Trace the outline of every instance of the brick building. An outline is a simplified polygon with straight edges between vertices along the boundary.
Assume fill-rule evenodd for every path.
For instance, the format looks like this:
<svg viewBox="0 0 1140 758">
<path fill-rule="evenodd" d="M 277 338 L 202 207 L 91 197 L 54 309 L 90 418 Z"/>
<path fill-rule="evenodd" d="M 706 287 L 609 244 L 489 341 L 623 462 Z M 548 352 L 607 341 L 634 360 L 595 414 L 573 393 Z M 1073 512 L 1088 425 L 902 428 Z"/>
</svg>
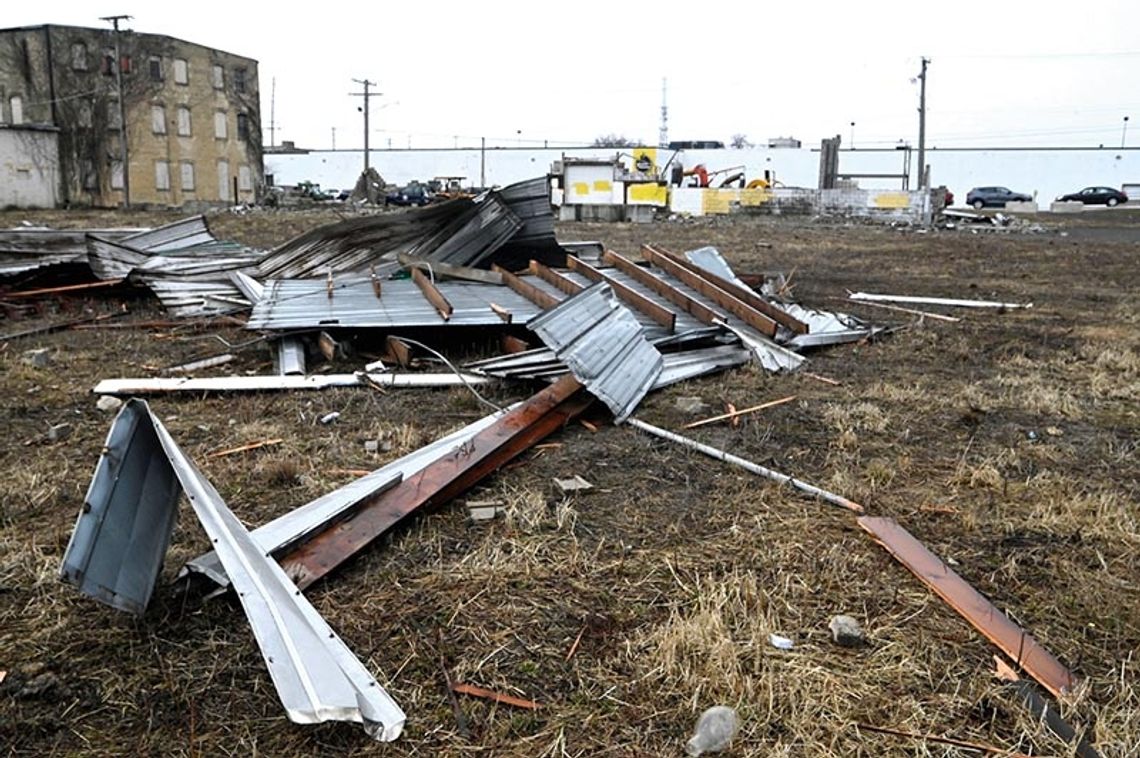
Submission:
<svg viewBox="0 0 1140 758">
<path fill-rule="evenodd" d="M 123 31 L 118 34 L 118 60 L 114 30 L 52 25 L 0 29 L 0 125 L 55 127 L 58 131 L 58 202 L 64 205 L 114 206 L 123 204 L 127 189 L 131 205 L 193 207 L 255 200 L 263 180 L 257 61 L 163 35 Z M 124 171 L 120 124 L 126 123 L 126 177 Z"/>
</svg>

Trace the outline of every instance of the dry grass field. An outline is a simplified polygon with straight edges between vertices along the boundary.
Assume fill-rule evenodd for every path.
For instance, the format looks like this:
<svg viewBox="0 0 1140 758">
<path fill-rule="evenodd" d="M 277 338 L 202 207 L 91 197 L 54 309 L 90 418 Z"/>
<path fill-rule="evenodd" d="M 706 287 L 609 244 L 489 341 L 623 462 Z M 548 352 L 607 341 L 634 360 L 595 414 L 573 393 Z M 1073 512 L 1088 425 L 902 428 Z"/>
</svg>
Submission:
<svg viewBox="0 0 1140 758">
<path fill-rule="evenodd" d="M 992 646 L 856 526 L 851 514 L 625 427 L 571 425 L 484 483 L 471 497 L 506 501 L 505 515 L 473 524 L 455 504 L 414 519 L 307 592 L 315 605 L 408 713 L 406 733 L 394 744 L 378 745 L 352 724 L 301 726 L 287 722 L 239 604 L 231 597 L 207 600 L 171 581 L 183 561 L 207 549 L 206 536 L 185 506 L 157 590 L 146 614 L 137 619 L 92 602 L 57 580 L 57 569 L 112 418 L 96 409 L 91 389 L 98 379 L 141 375 L 251 340 L 239 327 L 71 330 L 0 344 L 3 435 L 0 451 L 0 750 L 14 754 L 679 756 L 700 711 L 719 702 L 737 707 L 743 726 L 729 756 L 969 756 L 978 751 L 872 732 L 868 725 L 966 740 L 1033 755 L 1072 756 L 993 675 Z M 714 243 L 740 271 L 785 271 L 800 302 L 904 327 L 878 340 L 814 352 L 806 370 L 841 383 L 743 368 L 671 387 L 646 399 L 636 416 L 672 430 L 703 416 L 788 395 L 798 399 L 742 421 L 692 430 L 691 436 L 854 499 L 874 514 L 893 516 L 1074 671 L 1083 683 L 1060 711 L 1107 756 L 1140 756 L 1140 272 L 1140 219 L 1127 211 L 1033 235 L 940 231 L 923 234 L 877 226 L 778 219 L 559 226 L 562 239 L 599 239 L 625 254 L 650 241 L 678 250 Z M 315 393 L 156 397 L 150 404 L 242 520 L 255 526 L 484 414 L 466 390 L 340 390 Z M 946 323 L 840 302 L 848 290 L 1034 302 L 1032 310 L 959 312 L 961 323 Z M 213 216 L 216 235 L 271 246 L 335 216 L 316 212 Z M 160 223 L 173 215 L 0 213 L 0 227 L 26 219 L 70 226 Z M 454 679 L 541 702 L 529 712 L 460 695 L 461 727 L 446 696 L 444 666 Z M 94 296 L 49 303 L 38 317 L 2 323 L 5 333 L 88 309 L 110 313 L 119 301 Z M 849 650 L 833 644 L 826 624 L 838 612 L 856 617 L 867 632 L 867 645 Z M 258 342 L 239 349 L 233 373 L 272 371 L 269 347 Z M 551 478 L 575 473 L 595 484 L 592 491 L 569 498 L 558 495 Z M 208 452 L 276 436 L 283 443 L 238 455 L 206 459 Z M 122 323 L 163 318 L 155 302 L 140 297 Z M 487 390 L 499 402 L 527 397 L 534 387 L 500 384 Z M 47 368 L 28 366 L 23 353 L 41 346 L 51 350 Z M 699 396 L 708 413 L 682 413 L 679 396 Z M 769 645 L 772 632 L 794 639 L 790 652 Z M 67 423 L 71 434 L 52 442 L 48 429 Z M 466 347 L 440 341 L 439 349 L 459 357 Z M 387 441 L 379 453 L 364 452 L 367 439 Z M 340 420 L 324 426 L 316 418 L 335 409 Z"/>
</svg>

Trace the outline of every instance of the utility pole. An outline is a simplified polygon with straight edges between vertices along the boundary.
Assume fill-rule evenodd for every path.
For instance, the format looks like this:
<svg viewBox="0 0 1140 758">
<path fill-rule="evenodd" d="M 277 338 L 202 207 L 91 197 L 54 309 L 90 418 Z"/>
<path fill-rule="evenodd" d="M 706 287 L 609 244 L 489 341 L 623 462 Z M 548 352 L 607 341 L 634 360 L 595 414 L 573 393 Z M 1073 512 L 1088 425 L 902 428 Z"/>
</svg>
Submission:
<svg viewBox="0 0 1140 758">
<path fill-rule="evenodd" d="M 1127 129 L 1129 118 L 1126 114 L 1123 118 L 1123 124 L 1121 144 L 1121 149 L 1125 148 L 1126 140 Z"/>
<path fill-rule="evenodd" d="M 668 145 L 668 117 L 667 94 L 667 78 L 662 78 L 662 99 L 658 143 L 660 148 L 666 148 Z"/>
<path fill-rule="evenodd" d="M 133 16 L 125 15 L 116 15 L 99 18 L 112 24 L 114 32 L 114 65 L 120 124 L 119 131 L 121 150 L 120 154 L 121 158 L 123 180 L 124 208 L 130 208 L 129 154 L 127 136 L 126 110 L 122 84 L 122 61 L 120 45 L 120 31 L 119 22 L 131 20 Z"/>
<path fill-rule="evenodd" d="M 370 87 L 375 86 L 377 83 L 364 79 L 353 79 L 352 81 L 361 84 L 363 88 L 363 92 L 355 93 L 348 93 L 352 96 L 358 96 L 363 97 L 363 105 L 362 109 L 364 122 L 364 172 L 367 172 L 369 168 L 369 116 L 370 98 L 379 96 L 383 93 L 375 92 L 370 92 Z"/>
<path fill-rule="evenodd" d="M 271 81 L 271 119 L 269 128 L 270 136 L 270 147 L 275 147 L 275 134 L 276 130 L 275 117 L 275 97 L 276 81 L 274 76 Z"/>
<path fill-rule="evenodd" d="M 336 127 L 331 127 L 331 149 L 334 150 L 336 149 Z"/>
<path fill-rule="evenodd" d="M 921 71 L 919 76 L 920 86 L 918 162 L 919 166 L 918 185 L 920 190 L 925 189 L 926 185 L 925 142 L 926 90 L 926 79 L 927 67 L 930 61 L 925 57 L 921 57 Z"/>
</svg>

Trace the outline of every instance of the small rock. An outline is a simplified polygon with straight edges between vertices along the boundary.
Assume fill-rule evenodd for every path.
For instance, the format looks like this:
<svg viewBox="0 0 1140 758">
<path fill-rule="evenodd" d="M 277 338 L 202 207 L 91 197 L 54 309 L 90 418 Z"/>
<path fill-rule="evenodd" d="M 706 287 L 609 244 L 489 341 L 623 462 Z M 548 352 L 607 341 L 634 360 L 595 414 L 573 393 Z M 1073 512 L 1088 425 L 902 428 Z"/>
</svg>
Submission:
<svg viewBox="0 0 1140 758">
<path fill-rule="evenodd" d="M 699 396 L 680 396 L 675 399 L 675 407 L 683 413 L 694 414 L 700 413 L 706 410 L 708 406 Z"/>
<path fill-rule="evenodd" d="M 340 412 L 333 411 L 319 418 L 320 423 L 326 425 L 331 423 L 337 420 L 340 416 Z"/>
<path fill-rule="evenodd" d="M 685 749 L 688 756 L 698 756 L 704 753 L 719 752 L 729 746 L 738 729 L 738 718 L 734 709 L 727 706 L 713 706 L 705 711 L 698 720 L 693 735 L 689 740 Z"/>
<path fill-rule="evenodd" d="M 835 642 L 843 646 L 855 647 L 864 643 L 864 634 L 858 622 L 852 617 L 845 615 L 836 615 L 830 621 L 828 626 Z"/>
<path fill-rule="evenodd" d="M 24 362 L 36 368 L 46 368 L 51 362 L 50 348 L 38 348 L 24 352 L 23 357 Z"/>
<path fill-rule="evenodd" d="M 73 426 L 69 423 L 61 423 L 63 424 L 52 425 L 47 432 L 47 437 L 50 442 L 57 442 L 63 440 L 70 436 Z"/>
<path fill-rule="evenodd" d="M 1063 435 L 1063 430 L 1058 427 L 1054 426 L 1050 426 L 1045 429 L 1045 433 L 1051 437 L 1059 437 Z"/>
<path fill-rule="evenodd" d="M 366 453 L 374 454 L 378 452 L 380 447 L 379 441 L 374 439 L 364 441 L 364 448 Z"/>
<path fill-rule="evenodd" d="M 385 453 L 390 452 L 393 448 L 393 444 L 391 440 L 385 439 L 380 444 L 380 451 Z"/>
<path fill-rule="evenodd" d="M 54 673 L 45 672 L 30 678 L 16 694 L 16 699 L 35 699 L 50 695 L 58 690 L 62 690 L 62 683 Z"/>
<path fill-rule="evenodd" d="M 111 395 L 101 395 L 97 401 L 96 406 L 99 411 L 108 413 L 117 411 L 123 406 L 123 401 L 116 397 Z"/>
</svg>

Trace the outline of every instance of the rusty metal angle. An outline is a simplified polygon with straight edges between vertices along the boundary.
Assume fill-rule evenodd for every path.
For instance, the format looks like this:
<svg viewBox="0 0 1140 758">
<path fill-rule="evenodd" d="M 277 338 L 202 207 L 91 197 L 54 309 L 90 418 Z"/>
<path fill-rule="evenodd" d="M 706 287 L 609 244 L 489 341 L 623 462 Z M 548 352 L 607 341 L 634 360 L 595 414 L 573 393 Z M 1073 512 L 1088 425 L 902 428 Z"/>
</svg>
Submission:
<svg viewBox="0 0 1140 758">
<path fill-rule="evenodd" d="M 632 261 L 608 249 L 603 256 L 603 261 L 613 266 L 641 284 L 651 289 L 669 300 L 702 322 L 713 326 L 727 320 L 727 316 L 710 308 L 703 303 L 677 289 L 661 278 L 656 276 Z"/>
<path fill-rule="evenodd" d="M 751 307 L 798 334 L 805 334 L 809 332 L 809 325 L 766 301 L 755 293 L 745 289 L 735 283 L 701 267 L 659 246 L 645 245 L 645 249 L 650 249 L 681 267 L 704 279 L 739 299 Z"/>
<path fill-rule="evenodd" d="M 777 322 L 767 315 L 759 311 L 731 293 L 718 286 L 703 276 L 695 273 L 668 258 L 646 244 L 642 248 L 643 256 L 646 260 L 666 273 L 705 296 L 755 329 L 770 337 L 774 337 L 778 327 Z"/>
<path fill-rule="evenodd" d="M 671 334 L 675 331 L 676 313 L 647 298 L 640 293 L 578 258 L 568 255 L 567 260 L 569 268 L 595 282 L 603 281 L 609 284 L 612 290 L 620 299 L 668 329 Z"/>
<path fill-rule="evenodd" d="M 502 277 L 503 283 L 516 292 L 540 307 L 546 309 L 553 307 L 559 303 L 560 299 L 526 281 L 496 264 L 492 266 L 492 271 L 499 273 Z"/>
<path fill-rule="evenodd" d="M 531 274 L 536 276 L 555 287 L 567 295 L 573 296 L 582 290 L 583 286 L 537 261 L 533 259 L 529 261 L 529 270 Z"/>
<path fill-rule="evenodd" d="M 892 518 L 861 516 L 856 522 L 893 556 L 1019 666 L 1055 696 L 1060 697 L 1071 691 L 1075 683 L 1074 675 L 1022 628 L 1016 624 Z"/>
<path fill-rule="evenodd" d="M 447 502 L 562 426 L 582 412 L 593 401 L 576 379 L 568 375 L 541 391 L 506 414 L 492 425 L 387 491 L 361 500 L 352 517 L 316 534 L 281 557 L 280 563 L 302 590 L 326 575 L 407 516 L 422 508 Z"/>
</svg>

